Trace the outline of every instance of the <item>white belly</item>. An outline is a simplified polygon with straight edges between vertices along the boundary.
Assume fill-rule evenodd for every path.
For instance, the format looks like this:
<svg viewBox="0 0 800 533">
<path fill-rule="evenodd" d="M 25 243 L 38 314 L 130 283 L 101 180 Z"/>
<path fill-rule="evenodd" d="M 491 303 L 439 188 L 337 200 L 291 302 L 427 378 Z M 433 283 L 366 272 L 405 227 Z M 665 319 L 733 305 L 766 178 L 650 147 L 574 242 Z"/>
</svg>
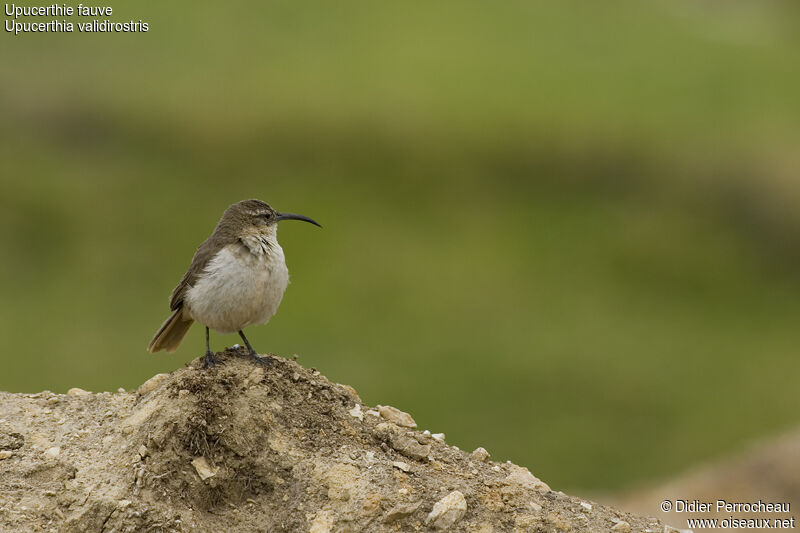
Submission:
<svg viewBox="0 0 800 533">
<path fill-rule="evenodd" d="M 224 248 L 210 261 L 205 270 L 193 287 L 187 291 L 186 301 L 186 309 L 194 320 L 220 333 L 232 333 L 240 330 L 249 325 L 266 323 L 276 313 L 289 279 L 283 251 L 276 242 L 268 254 L 255 255 L 240 245 L 231 245 Z"/>
</svg>

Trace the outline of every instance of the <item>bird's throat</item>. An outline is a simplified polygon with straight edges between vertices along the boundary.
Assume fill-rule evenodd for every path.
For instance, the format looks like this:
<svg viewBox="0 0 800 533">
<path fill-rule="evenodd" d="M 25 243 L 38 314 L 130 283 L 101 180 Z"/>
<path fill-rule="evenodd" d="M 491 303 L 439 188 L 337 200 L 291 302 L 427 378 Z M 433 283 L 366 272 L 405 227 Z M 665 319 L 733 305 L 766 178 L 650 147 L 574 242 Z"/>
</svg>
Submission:
<svg viewBox="0 0 800 533">
<path fill-rule="evenodd" d="M 255 228 L 244 232 L 240 235 L 239 240 L 250 253 L 258 257 L 268 258 L 275 255 L 276 251 L 280 249 L 277 239 L 277 232 L 274 227 L 259 230 Z"/>
</svg>

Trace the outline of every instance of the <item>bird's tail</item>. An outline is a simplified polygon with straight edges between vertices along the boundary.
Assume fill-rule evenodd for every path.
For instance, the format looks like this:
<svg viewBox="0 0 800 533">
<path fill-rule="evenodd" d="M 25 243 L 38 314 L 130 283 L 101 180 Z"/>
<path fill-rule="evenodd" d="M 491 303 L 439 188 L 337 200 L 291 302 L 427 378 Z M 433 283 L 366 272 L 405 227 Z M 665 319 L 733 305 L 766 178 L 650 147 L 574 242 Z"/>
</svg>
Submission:
<svg viewBox="0 0 800 533">
<path fill-rule="evenodd" d="M 193 323 L 193 319 L 185 317 L 183 308 L 179 306 L 162 325 L 151 341 L 147 350 L 153 353 L 164 350 L 171 353 L 176 350 L 190 327 Z"/>
</svg>

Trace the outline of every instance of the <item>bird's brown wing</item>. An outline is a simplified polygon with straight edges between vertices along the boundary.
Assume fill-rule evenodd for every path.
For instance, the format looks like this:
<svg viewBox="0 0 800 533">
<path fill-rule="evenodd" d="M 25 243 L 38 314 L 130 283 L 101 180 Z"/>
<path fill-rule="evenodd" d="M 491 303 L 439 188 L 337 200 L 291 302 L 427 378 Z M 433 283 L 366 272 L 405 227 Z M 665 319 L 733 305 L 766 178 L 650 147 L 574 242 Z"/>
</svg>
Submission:
<svg viewBox="0 0 800 533">
<path fill-rule="evenodd" d="M 175 310 L 182 306 L 187 292 L 195 283 L 213 257 L 225 246 L 234 242 L 236 238 L 225 238 L 221 235 L 211 235 L 215 239 L 210 238 L 203 242 L 198 248 L 193 258 L 189 268 L 179 283 L 172 292 L 170 303 L 170 309 Z"/>
</svg>

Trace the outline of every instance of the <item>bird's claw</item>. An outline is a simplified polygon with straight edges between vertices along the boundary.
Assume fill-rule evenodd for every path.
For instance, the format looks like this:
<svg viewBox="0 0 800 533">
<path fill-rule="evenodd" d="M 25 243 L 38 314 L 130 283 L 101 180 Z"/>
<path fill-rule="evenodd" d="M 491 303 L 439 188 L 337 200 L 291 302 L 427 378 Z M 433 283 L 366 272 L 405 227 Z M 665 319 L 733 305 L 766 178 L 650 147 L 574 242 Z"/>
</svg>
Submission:
<svg viewBox="0 0 800 533">
<path fill-rule="evenodd" d="M 247 354 L 248 358 L 256 363 L 266 367 L 271 367 L 273 363 L 272 357 L 268 356 L 261 357 L 254 353 Z"/>
<path fill-rule="evenodd" d="M 214 355 L 210 352 L 207 352 L 205 355 L 203 364 L 203 368 L 207 369 L 215 366 L 218 362 Z"/>
</svg>

